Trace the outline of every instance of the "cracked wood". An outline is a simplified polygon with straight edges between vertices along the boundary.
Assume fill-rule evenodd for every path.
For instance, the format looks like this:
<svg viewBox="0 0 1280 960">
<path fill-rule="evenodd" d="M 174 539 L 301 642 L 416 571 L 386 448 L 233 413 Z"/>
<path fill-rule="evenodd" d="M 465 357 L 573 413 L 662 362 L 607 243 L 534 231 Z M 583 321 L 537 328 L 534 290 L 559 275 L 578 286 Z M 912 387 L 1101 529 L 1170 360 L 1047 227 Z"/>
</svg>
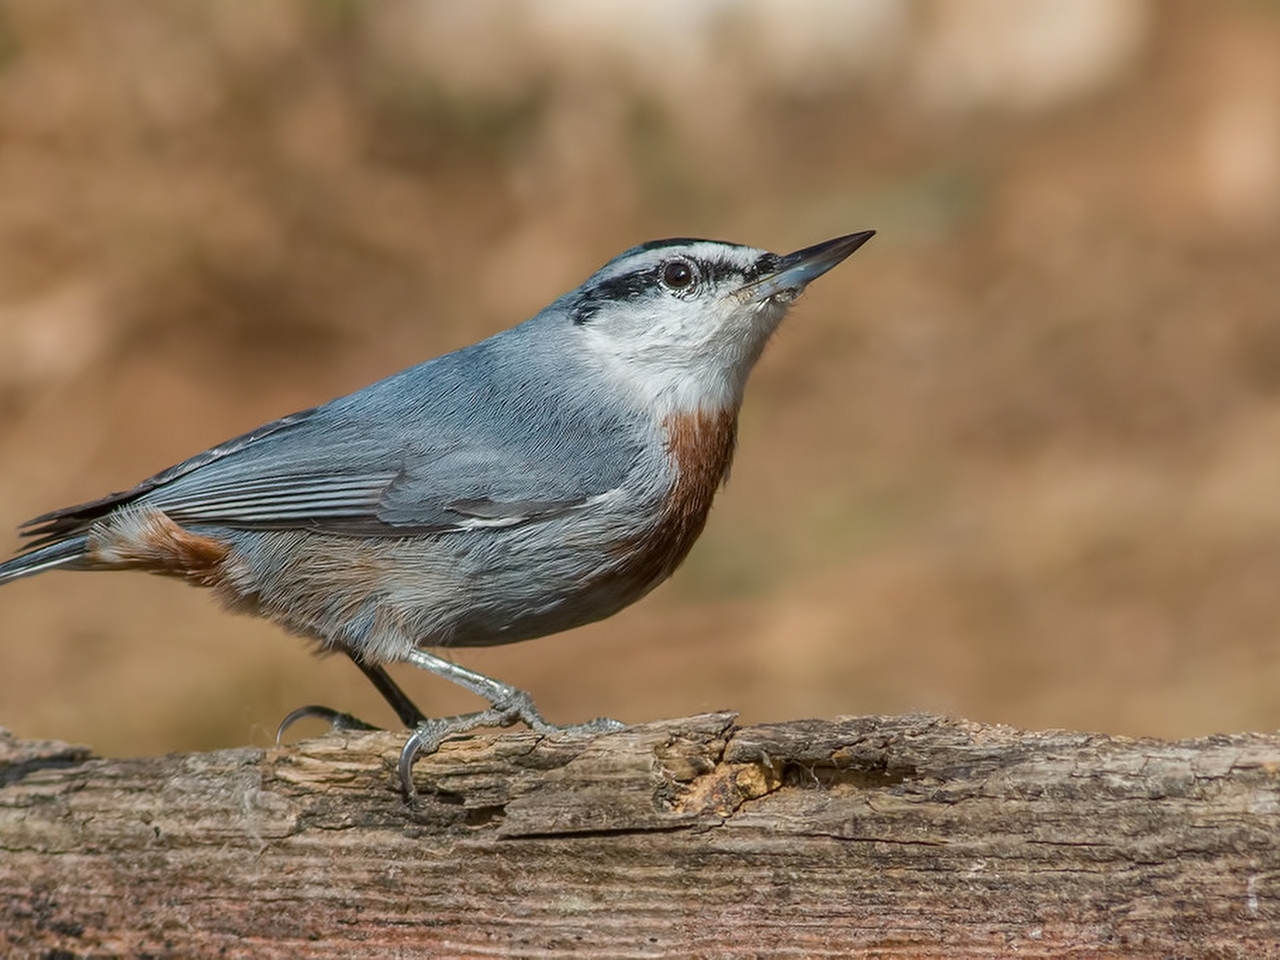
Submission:
<svg viewBox="0 0 1280 960">
<path fill-rule="evenodd" d="M 878 717 L 737 727 L 730 713 L 656 723 L 597 738 L 520 733 L 454 740 L 415 767 L 421 803 L 407 808 L 394 786 L 401 734 L 340 734 L 283 748 L 129 760 L 94 760 L 85 749 L 0 736 L 0 955 L 16 957 L 53 955 L 394 956 L 845 956 L 855 948 L 883 956 L 1265 956 L 1280 945 L 1280 736 L 1243 734 L 1170 744 L 1072 733 L 1032 733 L 929 717 Z"/>
</svg>

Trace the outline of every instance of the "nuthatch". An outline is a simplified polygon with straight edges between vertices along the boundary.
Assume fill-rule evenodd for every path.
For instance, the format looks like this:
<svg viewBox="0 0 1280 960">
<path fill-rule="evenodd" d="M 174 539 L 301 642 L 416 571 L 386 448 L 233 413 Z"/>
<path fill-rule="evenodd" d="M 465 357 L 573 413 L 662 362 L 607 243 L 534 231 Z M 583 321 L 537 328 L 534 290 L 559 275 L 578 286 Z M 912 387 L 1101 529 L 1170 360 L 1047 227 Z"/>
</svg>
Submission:
<svg viewBox="0 0 1280 960">
<path fill-rule="evenodd" d="M 497 645 L 543 636 L 607 617 L 640 598 L 672 574 L 696 541 L 734 454 L 737 418 L 748 374 L 791 303 L 811 281 L 839 263 L 873 236 L 866 230 L 782 256 L 741 245 L 693 239 L 659 240 L 631 248 L 526 322 L 464 349 L 427 361 L 327 404 L 284 417 L 184 461 L 123 492 L 42 515 L 22 525 L 28 549 L 0 566 L 0 583 L 49 570 L 144 570 L 210 588 L 231 608 L 256 613 L 353 659 L 413 731 L 402 753 L 399 773 L 408 794 L 413 757 L 436 749 L 443 738 L 481 726 L 525 723 L 536 731 L 556 730 L 540 716 L 527 693 L 431 654 L 424 647 Z M 459 717 L 426 719 L 381 665 L 406 660 L 487 699 L 490 709 Z M 359 721 L 324 708 L 306 707 L 290 716 L 323 715 L 339 726 Z M 578 729 L 617 729 L 615 721 L 596 720 Z"/>
</svg>

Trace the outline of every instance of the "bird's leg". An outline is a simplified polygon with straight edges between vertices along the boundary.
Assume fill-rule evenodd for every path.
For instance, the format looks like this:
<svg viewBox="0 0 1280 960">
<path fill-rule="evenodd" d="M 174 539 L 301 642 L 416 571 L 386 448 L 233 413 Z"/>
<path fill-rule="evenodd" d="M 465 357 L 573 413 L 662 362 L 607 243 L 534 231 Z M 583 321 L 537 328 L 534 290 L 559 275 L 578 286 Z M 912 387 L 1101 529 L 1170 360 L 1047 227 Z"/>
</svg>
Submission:
<svg viewBox="0 0 1280 960">
<path fill-rule="evenodd" d="M 398 766 L 401 782 L 407 799 L 413 799 L 415 792 L 411 774 L 413 764 L 418 754 L 435 752 L 446 738 L 481 727 L 507 727 L 521 721 L 537 733 L 565 732 L 602 733 L 623 729 L 625 725 L 615 719 L 599 718 L 577 725 L 559 726 L 547 722 L 537 710 L 529 693 L 416 648 L 405 658 L 412 664 L 459 685 L 491 703 L 489 709 L 470 714 L 434 719 L 424 719 L 419 723 L 402 750 Z"/>
<path fill-rule="evenodd" d="M 414 728 L 427 719 L 417 706 L 381 666 L 365 662 L 352 653 L 351 658 L 371 682 L 392 708 L 402 723 L 409 728 Z"/>
<path fill-rule="evenodd" d="M 578 725 L 558 726 L 546 721 L 537 710 L 529 693 L 419 649 L 415 649 L 407 655 L 406 660 L 416 666 L 457 684 L 489 702 L 492 710 L 483 713 L 497 712 L 501 716 L 510 718 L 503 726 L 523 721 L 531 730 L 542 733 L 565 732 L 602 732 L 622 729 L 626 726 L 620 722 L 606 718 L 600 718 Z"/>
<path fill-rule="evenodd" d="M 408 696 L 381 666 L 364 661 L 351 649 L 343 649 L 386 700 L 406 727 L 415 728 L 426 722 L 426 717 Z M 278 728 L 276 738 L 278 744 L 288 728 L 303 718 L 319 718 L 329 722 L 331 731 L 359 730 L 364 731 L 381 729 L 349 714 L 320 705 L 313 704 L 296 709 L 286 716 Z"/>
</svg>

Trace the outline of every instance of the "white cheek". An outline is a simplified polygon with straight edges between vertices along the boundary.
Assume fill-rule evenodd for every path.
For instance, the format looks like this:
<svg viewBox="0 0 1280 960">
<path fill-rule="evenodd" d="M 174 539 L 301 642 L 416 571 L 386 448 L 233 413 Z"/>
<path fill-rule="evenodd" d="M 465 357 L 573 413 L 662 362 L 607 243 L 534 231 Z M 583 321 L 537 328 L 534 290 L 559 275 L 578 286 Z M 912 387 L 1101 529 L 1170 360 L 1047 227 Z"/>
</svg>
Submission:
<svg viewBox="0 0 1280 960">
<path fill-rule="evenodd" d="M 612 322 L 585 330 L 589 347 L 599 360 L 602 372 L 660 414 L 735 409 L 740 405 L 746 379 L 763 346 L 785 311 L 785 306 L 770 304 L 754 310 L 723 302 L 720 310 L 688 302 L 659 316 L 614 317 Z"/>
<path fill-rule="evenodd" d="M 736 403 L 741 388 L 734 389 L 734 376 L 715 361 L 715 352 L 707 344 L 705 351 L 692 350 L 687 343 L 672 345 L 654 337 L 622 340 L 591 330 L 587 338 L 591 351 L 597 359 L 601 375 L 608 378 L 620 390 L 632 394 L 642 406 L 653 409 L 656 416 L 664 416 L 668 413 L 723 409 L 727 405 Z"/>
</svg>

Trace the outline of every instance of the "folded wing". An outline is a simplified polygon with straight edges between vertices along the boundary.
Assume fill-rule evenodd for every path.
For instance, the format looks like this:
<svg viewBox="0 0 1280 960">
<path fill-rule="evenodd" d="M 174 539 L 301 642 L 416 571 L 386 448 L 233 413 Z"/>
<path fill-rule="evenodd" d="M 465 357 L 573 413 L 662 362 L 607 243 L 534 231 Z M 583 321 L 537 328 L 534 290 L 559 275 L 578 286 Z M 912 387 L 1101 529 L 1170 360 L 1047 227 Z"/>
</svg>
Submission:
<svg viewBox="0 0 1280 960">
<path fill-rule="evenodd" d="M 540 416 L 525 396 L 518 408 L 495 403 L 432 410 L 432 393 L 406 390 L 404 375 L 347 398 L 279 420 L 192 457 L 127 491 L 37 517 L 23 526 L 31 550 L 85 533 L 99 520 L 128 503 L 155 506 L 179 524 L 269 529 L 304 529 L 363 536 L 394 536 L 513 525 L 562 514 L 622 484 L 637 455 L 607 423 L 597 418 L 576 419 L 547 404 L 551 414 Z M 572 456 L 582 450 L 596 451 L 593 457 Z M 483 416 L 469 417 L 464 411 L 483 409 Z"/>
</svg>

